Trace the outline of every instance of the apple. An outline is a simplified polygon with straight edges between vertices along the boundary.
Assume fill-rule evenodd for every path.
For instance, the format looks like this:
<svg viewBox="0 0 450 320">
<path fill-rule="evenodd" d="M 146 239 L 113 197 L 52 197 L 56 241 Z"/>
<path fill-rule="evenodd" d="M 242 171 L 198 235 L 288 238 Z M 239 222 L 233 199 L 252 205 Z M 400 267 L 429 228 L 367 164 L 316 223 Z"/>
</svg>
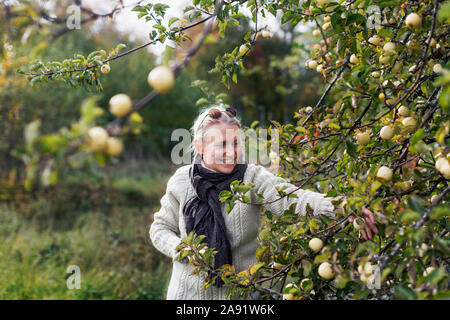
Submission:
<svg viewBox="0 0 450 320">
<path fill-rule="evenodd" d="M 110 156 L 117 156 L 122 153 L 123 149 L 123 142 L 118 139 L 114 137 L 108 137 L 106 143 L 105 152 Z"/>
<path fill-rule="evenodd" d="M 380 72 L 379 71 L 375 71 L 371 73 L 372 77 L 377 78 L 381 77 L 380 76 Z"/>
<path fill-rule="evenodd" d="M 394 131 L 392 127 L 388 126 L 383 126 L 381 129 L 379 134 L 382 139 L 385 140 L 389 140 L 393 137 L 394 133 Z"/>
<path fill-rule="evenodd" d="M 381 55 L 379 58 L 379 62 L 384 65 L 386 65 L 390 63 L 390 57 L 387 55 Z"/>
<path fill-rule="evenodd" d="M 354 54 L 352 54 L 350 58 L 350 63 L 354 64 L 356 64 L 354 65 L 359 64 L 359 60 L 357 56 Z"/>
<path fill-rule="evenodd" d="M 128 95 L 121 93 L 115 95 L 110 99 L 109 103 L 110 107 L 109 109 L 111 113 L 118 117 L 121 117 L 127 114 L 132 108 L 132 101 L 131 99 Z"/>
<path fill-rule="evenodd" d="M 322 26 L 323 31 L 325 32 L 331 28 L 332 26 L 331 22 L 325 22 Z"/>
<path fill-rule="evenodd" d="M 295 298 L 295 296 L 293 294 L 289 293 L 285 293 L 284 295 L 283 293 L 282 299 L 285 300 L 294 300 Z"/>
<path fill-rule="evenodd" d="M 281 263 L 275 262 L 273 264 L 273 269 L 276 270 L 281 270 L 283 266 Z"/>
<path fill-rule="evenodd" d="M 365 223 L 363 219 L 358 217 L 353 220 L 353 226 L 355 229 L 356 230 L 361 230 L 365 228 Z"/>
<path fill-rule="evenodd" d="M 386 102 L 387 105 L 390 106 L 394 105 L 396 102 L 396 100 L 394 99 L 387 99 Z"/>
<path fill-rule="evenodd" d="M 369 38 L 368 41 L 370 43 L 376 46 L 380 46 L 382 44 L 383 40 L 382 38 L 377 35 L 374 36 Z"/>
<path fill-rule="evenodd" d="M 398 111 L 399 115 L 404 116 L 405 116 L 405 117 L 409 115 L 409 113 L 410 113 L 408 108 L 405 106 L 401 105 L 398 109 Z"/>
<path fill-rule="evenodd" d="M 396 73 L 400 71 L 402 67 L 403 66 L 401 62 L 397 61 L 394 64 L 394 65 L 391 70 L 394 73 Z"/>
<path fill-rule="evenodd" d="M 323 241 L 321 239 L 317 238 L 312 238 L 309 242 L 308 244 L 310 249 L 315 252 L 318 252 L 322 249 L 323 245 Z"/>
<path fill-rule="evenodd" d="M 416 13 L 411 13 L 406 17 L 405 22 L 405 24 L 410 28 L 414 28 L 418 27 L 421 23 L 421 17 Z"/>
<path fill-rule="evenodd" d="M 306 114 L 307 113 L 310 113 L 313 109 L 311 106 L 307 106 L 305 109 Z"/>
<path fill-rule="evenodd" d="M 315 69 L 316 69 L 318 64 L 317 61 L 313 60 L 309 60 L 308 65 L 309 68 L 314 70 Z"/>
<path fill-rule="evenodd" d="M 441 64 L 435 64 L 433 67 L 433 72 L 437 73 L 438 74 L 443 74 L 444 70 Z"/>
<path fill-rule="evenodd" d="M 435 166 L 438 171 L 447 179 L 450 179 L 450 164 L 446 157 L 439 157 L 436 161 Z"/>
<path fill-rule="evenodd" d="M 101 66 L 101 71 L 103 74 L 107 74 L 109 73 L 111 69 L 109 65 L 105 64 Z"/>
<path fill-rule="evenodd" d="M 437 43 L 435 39 L 433 38 L 432 38 L 429 45 L 431 47 L 429 48 L 434 48 L 435 47 Z"/>
<path fill-rule="evenodd" d="M 436 195 L 434 195 L 430 198 L 430 202 L 432 203 L 437 199 L 438 195 L 434 194 Z"/>
<path fill-rule="evenodd" d="M 385 181 L 389 181 L 392 179 L 393 175 L 392 169 L 386 166 L 382 166 L 378 169 L 377 174 L 377 178 L 378 178 Z"/>
<path fill-rule="evenodd" d="M 264 30 L 263 32 L 262 30 L 262 37 L 265 38 L 270 38 L 271 35 L 269 31 L 268 30 Z"/>
<path fill-rule="evenodd" d="M 247 44 L 242 44 L 239 48 L 239 55 L 241 55 L 241 56 L 245 54 L 250 50 Z"/>
<path fill-rule="evenodd" d="M 152 70 L 148 75 L 147 79 L 150 86 L 155 90 L 161 93 L 166 93 L 171 90 L 175 83 L 175 77 L 170 67 L 164 66 L 158 66 Z"/>
<path fill-rule="evenodd" d="M 321 64 L 319 64 L 316 69 L 316 70 L 318 73 L 322 73 L 323 71 L 323 65 Z"/>
<path fill-rule="evenodd" d="M 324 17 L 324 22 L 330 22 L 331 21 L 331 17 L 328 15 Z"/>
<path fill-rule="evenodd" d="M 316 37 L 321 35 L 321 34 L 320 30 L 316 29 L 314 30 L 313 31 L 313 36 L 317 36 Z"/>
<path fill-rule="evenodd" d="M 382 91 L 382 93 L 380 93 L 378 97 L 380 99 L 378 100 L 384 101 L 385 99 L 385 95 Z"/>
<path fill-rule="evenodd" d="M 365 145 L 369 143 L 370 139 L 370 134 L 367 132 L 360 132 L 362 133 L 358 133 L 356 137 L 358 144 L 363 145 Z"/>
<path fill-rule="evenodd" d="M 108 134 L 106 130 L 102 127 L 98 126 L 97 126 L 90 128 L 88 131 L 87 137 L 89 148 L 92 152 L 96 152 L 103 151 L 106 145 L 107 140 L 108 138 Z"/>
<path fill-rule="evenodd" d="M 396 47 L 395 43 L 391 42 L 386 43 L 383 47 L 383 50 L 386 52 L 391 52 L 395 50 L 396 48 Z"/>
<path fill-rule="evenodd" d="M 407 117 L 402 120 L 402 124 L 410 130 L 414 129 L 416 127 L 417 123 L 416 119 L 415 119 L 412 117 Z"/>
<path fill-rule="evenodd" d="M 319 276 L 320 276 L 325 279 L 328 280 L 332 279 L 334 276 L 334 272 L 333 272 L 331 264 L 328 262 L 324 262 L 319 266 L 318 271 Z"/>
</svg>

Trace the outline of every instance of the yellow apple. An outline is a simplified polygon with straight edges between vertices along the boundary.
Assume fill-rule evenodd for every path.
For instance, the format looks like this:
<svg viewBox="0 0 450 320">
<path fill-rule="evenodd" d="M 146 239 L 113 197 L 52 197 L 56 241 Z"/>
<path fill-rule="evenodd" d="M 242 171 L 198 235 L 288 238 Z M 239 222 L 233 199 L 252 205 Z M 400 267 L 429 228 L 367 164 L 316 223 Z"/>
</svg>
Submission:
<svg viewBox="0 0 450 320">
<path fill-rule="evenodd" d="M 359 64 L 359 58 L 354 54 L 352 54 L 350 58 L 350 63 L 357 65 L 355 64 Z"/>
<path fill-rule="evenodd" d="M 132 108 L 132 102 L 131 98 L 127 95 L 122 93 L 114 95 L 110 100 L 109 103 L 110 107 L 109 109 L 111 113 L 118 117 L 121 117 L 127 114 Z"/>
<path fill-rule="evenodd" d="M 310 249 L 315 252 L 319 252 L 322 249 L 323 245 L 323 241 L 321 239 L 317 238 L 313 238 L 309 241 L 309 245 L 308 243 Z"/>
<path fill-rule="evenodd" d="M 285 293 L 284 295 L 283 293 L 282 299 L 285 300 L 294 300 L 295 298 L 295 296 L 293 294 L 289 293 Z"/>
<path fill-rule="evenodd" d="M 106 130 L 102 127 L 98 126 L 94 126 L 96 127 L 93 127 L 88 130 L 87 139 L 89 148 L 92 152 L 96 152 L 103 151 L 106 145 L 107 140 L 108 138 L 108 134 Z"/>
<path fill-rule="evenodd" d="M 109 137 L 106 142 L 106 146 L 105 150 L 108 155 L 111 156 L 117 156 L 122 153 L 123 149 L 123 142 L 118 139 L 114 137 Z"/>
<path fill-rule="evenodd" d="M 387 99 L 386 102 L 387 105 L 390 106 L 394 105 L 396 102 L 396 100 L 394 99 Z"/>
<path fill-rule="evenodd" d="M 380 93 L 378 97 L 380 99 L 378 100 L 384 101 L 385 99 L 385 95 L 382 91 L 382 93 Z"/>
<path fill-rule="evenodd" d="M 446 157 L 439 157 L 436 161 L 435 166 L 438 171 L 447 179 L 450 179 L 450 164 Z"/>
<path fill-rule="evenodd" d="M 271 35 L 269 31 L 268 30 L 264 30 L 263 32 L 262 30 L 262 37 L 265 38 L 270 38 Z"/>
<path fill-rule="evenodd" d="M 311 106 L 307 106 L 305 109 L 306 114 L 307 113 L 310 113 L 313 109 Z"/>
<path fill-rule="evenodd" d="M 276 270 L 281 270 L 283 266 L 281 263 L 275 262 L 273 264 L 273 269 Z"/>
<path fill-rule="evenodd" d="M 111 68 L 110 67 L 110 66 L 106 64 L 101 66 L 101 71 L 103 74 L 107 74 L 109 73 Z"/>
<path fill-rule="evenodd" d="M 359 145 L 365 145 L 369 143 L 370 139 L 370 134 L 367 132 L 360 132 L 362 133 L 358 133 L 356 137 Z"/>
<path fill-rule="evenodd" d="M 379 134 L 382 139 L 385 140 L 389 140 L 393 137 L 394 133 L 394 131 L 392 127 L 388 126 L 383 126 L 381 129 Z"/>
<path fill-rule="evenodd" d="M 318 73 L 322 73 L 323 71 L 323 65 L 321 64 L 319 64 L 316 69 L 316 70 Z"/>
<path fill-rule="evenodd" d="M 371 73 L 372 77 L 377 78 L 381 77 L 380 76 L 380 72 L 379 71 L 375 71 Z"/>
<path fill-rule="evenodd" d="M 401 105 L 398 109 L 398 111 L 399 115 L 404 116 L 405 116 L 405 117 L 409 115 L 409 113 L 410 113 L 408 108 L 405 106 Z"/>
<path fill-rule="evenodd" d="M 383 40 L 382 38 L 377 35 L 374 36 L 369 38 L 368 41 L 370 43 L 376 46 L 378 46 L 382 44 Z"/>
<path fill-rule="evenodd" d="M 395 43 L 391 42 L 386 43 L 383 47 L 383 50 L 386 52 L 391 52 L 395 50 L 396 48 L 396 47 Z"/>
<path fill-rule="evenodd" d="M 381 55 L 379 58 L 379 62 L 384 65 L 386 65 L 390 63 L 390 57 L 387 55 Z"/>
<path fill-rule="evenodd" d="M 323 31 L 325 32 L 331 28 L 332 26 L 331 22 L 325 22 L 322 26 Z"/>
<path fill-rule="evenodd" d="M 160 93 L 166 93 L 171 90 L 175 83 L 175 77 L 170 67 L 166 66 L 159 66 L 150 71 L 147 79 L 149 84 L 152 88 Z"/>
<path fill-rule="evenodd" d="M 418 27 L 421 23 L 421 18 L 418 14 L 414 13 L 410 13 L 406 18 L 405 20 L 405 24 L 410 28 L 414 28 Z"/>
<path fill-rule="evenodd" d="M 416 119 L 415 119 L 412 117 L 407 117 L 402 120 L 402 124 L 410 130 L 414 129 L 416 127 L 417 123 Z"/>
<path fill-rule="evenodd" d="M 355 229 L 356 230 L 361 230 L 365 228 L 365 223 L 363 219 L 358 217 L 353 220 L 353 226 Z"/>
<path fill-rule="evenodd" d="M 435 64 L 433 67 L 433 72 L 437 73 L 438 74 L 443 74 L 444 70 L 441 64 Z"/>
<path fill-rule="evenodd" d="M 324 262 L 319 266 L 318 271 L 319 276 L 320 276 L 325 279 L 328 280 L 332 279 L 334 276 L 334 272 L 333 272 L 331 264 L 328 262 Z"/>
<path fill-rule="evenodd" d="M 317 61 L 313 60 L 309 60 L 308 65 L 309 68 L 314 70 L 315 69 L 316 69 L 318 64 Z"/>
<path fill-rule="evenodd" d="M 379 168 L 377 172 L 377 178 L 378 178 L 385 181 L 389 181 L 392 179 L 393 175 L 392 169 L 386 166 L 383 166 Z"/>
</svg>

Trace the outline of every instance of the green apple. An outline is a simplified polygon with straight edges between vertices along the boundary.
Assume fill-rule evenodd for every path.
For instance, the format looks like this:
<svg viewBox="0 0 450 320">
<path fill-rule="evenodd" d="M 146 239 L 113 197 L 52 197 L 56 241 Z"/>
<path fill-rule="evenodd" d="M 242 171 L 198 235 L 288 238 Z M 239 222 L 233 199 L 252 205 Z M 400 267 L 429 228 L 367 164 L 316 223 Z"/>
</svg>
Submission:
<svg viewBox="0 0 450 320">
<path fill-rule="evenodd" d="M 175 83 L 175 77 L 170 67 L 166 66 L 159 66 L 150 71 L 148 75 L 147 81 L 152 88 L 160 93 L 166 93 L 171 90 Z"/>
<path fill-rule="evenodd" d="M 441 64 L 435 64 L 433 67 L 433 72 L 437 73 L 438 74 L 443 74 L 444 72 L 444 70 Z"/>
</svg>

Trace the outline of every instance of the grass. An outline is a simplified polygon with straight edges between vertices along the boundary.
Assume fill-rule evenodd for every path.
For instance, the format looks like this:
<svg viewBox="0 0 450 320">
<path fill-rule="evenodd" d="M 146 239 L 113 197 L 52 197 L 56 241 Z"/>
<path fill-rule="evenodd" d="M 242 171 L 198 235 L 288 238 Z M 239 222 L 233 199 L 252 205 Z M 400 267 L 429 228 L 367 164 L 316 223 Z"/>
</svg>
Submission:
<svg viewBox="0 0 450 320">
<path fill-rule="evenodd" d="M 79 172 L 68 174 L 58 186 L 40 190 L 32 195 L 16 193 L 14 201 L 0 203 L 0 299 L 164 299 L 171 271 L 170 259 L 161 254 L 152 246 L 148 233 L 153 214 L 160 206 L 159 200 L 164 193 L 167 181 L 176 168 L 168 161 L 130 162 L 115 168 L 105 168 L 92 174 Z M 79 266 L 81 274 L 81 289 L 71 289 L 67 288 L 67 280 L 71 274 L 66 271 L 71 264 Z"/>
</svg>

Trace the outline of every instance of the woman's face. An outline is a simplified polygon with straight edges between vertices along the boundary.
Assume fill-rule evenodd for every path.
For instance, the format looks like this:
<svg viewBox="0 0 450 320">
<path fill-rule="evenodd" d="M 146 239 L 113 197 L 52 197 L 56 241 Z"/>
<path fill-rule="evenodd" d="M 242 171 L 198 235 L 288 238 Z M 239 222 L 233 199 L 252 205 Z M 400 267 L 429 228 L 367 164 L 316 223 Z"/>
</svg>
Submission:
<svg viewBox="0 0 450 320">
<path fill-rule="evenodd" d="M 207 128 L 203 138 L 203 142 L 195 140 L 194 143 L 197 153 L 203 154 L 203 160 L 206 166 L 211 169 L 227 174 L 231 173 L 236 165 L 241 153 L 240 128 L 235 125 L 230 125 L 222 123 L 217 123 Z"/>
</svg>

